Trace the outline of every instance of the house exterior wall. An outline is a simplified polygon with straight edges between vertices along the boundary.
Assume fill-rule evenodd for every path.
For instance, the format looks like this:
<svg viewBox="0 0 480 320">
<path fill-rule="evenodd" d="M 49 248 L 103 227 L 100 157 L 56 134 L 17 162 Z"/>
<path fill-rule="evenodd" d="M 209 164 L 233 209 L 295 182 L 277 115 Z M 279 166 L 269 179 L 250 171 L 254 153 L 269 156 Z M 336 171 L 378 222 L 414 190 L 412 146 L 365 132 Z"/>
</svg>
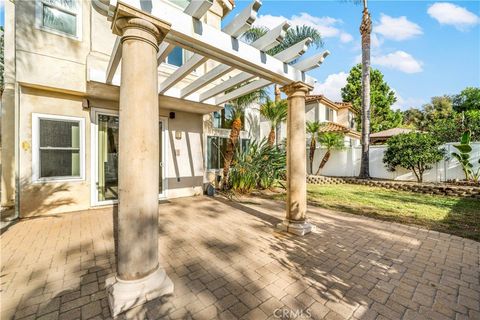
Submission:
<svg viewBox="0 0 480 320">
<path fill-rule="evenodd" d="M 2 97 L 2 206 L 14 204 L 14 199 L 18 200 L 20 216 L 27 216 L 84 210 L 96 205 L 92 199 L 96 180 L 93 167 L 95 126 L 93 114 L 95 110 L 109 110 L 114 113 L 118 112 L 118 97 L 102 89 L 92 95 L 87 86 L 92 72 L 106 70 L 116 36 L 111 31 L 110 22 L 93 8 L 90 1 L 77 1 L 81 8 L 81 32 L 78 39 L 42 30 L 35 25 L 36 1 L 6 1 L 5 40 L 5 90 Z M 84 120 L 84 173 L 82 179 L 59 181 L 37 182 L 32 179 L 32 169 L 36 160 L 32 158 L 32 114 L 78 117 Z M 191 196 L 201 194 L 205 180 L 204 159 L 205 134 L 202 114 L 177 111 L 174 119 L 168 119 L 171 110 L 163 108 L 160 98 L 160 116 L 165 118 L 168 129 L 166 138 L 167 150 L 165 157 L 167 197 Z M 222 15 L 227 11 L 222 5 L 222 0 L 218 0 L 202 19 L 209 24 L 220 28 Z M 186 85 L 217 63 L 209 62 L 197 69 L 194 74 L 187 77 L 180 85 Z M 159 83 L 169 76 L 177 67 L 163 63 L 159 68 Z M 89 99 L 89 108 L 84 108 L 85 98 Z M 174 135 L 178 131 L 182 132 L 181 137 Z M 117 68 L 117 77 L 121 68 Z"/>
</svg>

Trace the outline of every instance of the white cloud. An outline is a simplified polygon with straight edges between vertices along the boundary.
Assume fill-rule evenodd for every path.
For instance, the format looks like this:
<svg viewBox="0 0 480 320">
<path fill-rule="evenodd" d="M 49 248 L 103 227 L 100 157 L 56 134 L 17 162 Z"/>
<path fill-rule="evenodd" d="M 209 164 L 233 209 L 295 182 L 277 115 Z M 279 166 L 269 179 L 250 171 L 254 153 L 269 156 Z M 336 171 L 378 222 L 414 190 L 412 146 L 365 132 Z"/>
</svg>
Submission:
<svg viewBox="0 0 480 320">
<path fill-rule="evenodd" d="M 330 17 L 316 17 L 304 12 L 297 15 L 292 15 L 289 19 L 283 16 L 263 15 L 259 15 L 255 21 L 253 26 L 264 26 L 270 29 L 274 28 L 284 21 L 289 21 L 292 27 L 306 25 L 314 28 L 318 30 L 323 38 L 336 37 L 340 38 L 340 42 L 346 43 L 353 40 L 353 36 L 349 33 L 345 32 L 338 28 L 338 24 L 342 24 L 341 20 Z"/>
<path fill-rule="evenodd" d="M 475 14 L 469 11 L 465 8 L 451 3 L 443 2 L 438 2 L 428 7 L 427 13 L 441 24 L 450 25 L 455 27 L 459 30 L 463 31 L 475 25 L 480 23 L 480 18 Z"/>
<path fill-rule="evenodd" d="M 419 108 L 427 102 L 425 99 L 419 98 L 414 98 L 410 97 L 408 98 L 404 98 L 394 89 L 392 89 L 395 93 L 397 100 L 395 104 L 393 104 L 391 108 L 394 110 L 399 109 L 402 111 L 404 111 L 410 108 Z"/>
<path fill-rule="evenodd" d="M 397 18 L 391 17 L 385 14 L 381 14 L 380 23 L 373 28 L 373 32 L 374 32 L 383 36 L 387 39 L 389 39 L 397 41 L 401 41 L 409 39 L 419 35 L 423 34 L 421 27 L 417 24 L 410 21 L 404 16 L 401 16 Z"/>
<path fill-rule="evenodd" d="M 415 73 L 422 72 L 423 70 L 421 61 L 417 61 L 413 56 L 406 52 L 400 50 L 384 55 L 372 56 L 372 64 L 386 67 L 387 68 L 393 69 L 401 71 L 405 73 Z"/>
<path fill-rule="evenodd" d="M 324 82 L 320 83 L 316 83 L 313 90 L 313 94 L 322 94 L 331 100 L 336 101 L 342 101 L 341 94 L 341 89 L 346 85 L 347 81 L 348 74 L 344 71 L 337 73 L 328 75 Z"/>
</svg>

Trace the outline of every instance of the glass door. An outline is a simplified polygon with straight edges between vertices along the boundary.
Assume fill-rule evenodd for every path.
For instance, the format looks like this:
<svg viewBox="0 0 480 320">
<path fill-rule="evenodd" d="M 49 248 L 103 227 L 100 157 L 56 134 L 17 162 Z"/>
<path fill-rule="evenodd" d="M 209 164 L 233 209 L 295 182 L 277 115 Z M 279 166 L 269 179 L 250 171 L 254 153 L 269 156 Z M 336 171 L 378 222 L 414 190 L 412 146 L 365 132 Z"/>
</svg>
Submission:
<svg viewBox="0 0 480 320">
<path fill-rule="evenodd" d="M 118 148 L 119 126 L 119 118 L 117 114 L 97 113 L 96 118 L 97 123 L 95 135 L 96 139 L 95 150 L 94 154 L 96 174 L 95 175 L 96 187 L 93 196 L 94 203 L 99 204 L 115 203 L 118 199 Z M 159 198 L 166 198 L 166 164 L 165 160 L 166 152 L 166 119 L 161 118 L 159 122 L 159 141 L 160 146 L 159 150 L 160 154 L 159 169 Z"/>
</svg>

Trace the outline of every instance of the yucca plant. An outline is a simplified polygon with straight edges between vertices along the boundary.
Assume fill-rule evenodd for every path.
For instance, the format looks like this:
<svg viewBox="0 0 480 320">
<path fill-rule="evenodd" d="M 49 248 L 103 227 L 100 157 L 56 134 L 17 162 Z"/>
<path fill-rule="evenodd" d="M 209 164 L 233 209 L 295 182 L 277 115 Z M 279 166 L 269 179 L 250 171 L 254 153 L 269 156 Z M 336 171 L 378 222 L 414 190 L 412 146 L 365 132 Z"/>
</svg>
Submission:
<svg viewBox="0 0 480 320">
<path fill-rule="evenodd" d="M 265 189 L 273 187 L 277 180 L 284 176 L 286 165 L 286 155 L 284 150 L 275 146 L 270 146 L 265 138 L 259 142 L 255 141 L 251 142 L 244 150 L 237 150 L 235 158 L 232 163 L 229 180 L 230 185 L 234 191 L 242 193 L 250 193 L 254 188 Z"/>
<path fill-rule="evenodd" d="M 458 150 L 458 152 L 452 152 L 451 154 L 460 164 L 465 175 L 465 180 L 469 181 L 471 177 L 478 179 L 478 172 L 474 172 L 473 165 L 470 161 L 470 154 L 472 150 L 471 143 L 471 132 L 468 130 L 463 133 L 460 142 L 460 144 L 452 146 Z"/>
</svg>

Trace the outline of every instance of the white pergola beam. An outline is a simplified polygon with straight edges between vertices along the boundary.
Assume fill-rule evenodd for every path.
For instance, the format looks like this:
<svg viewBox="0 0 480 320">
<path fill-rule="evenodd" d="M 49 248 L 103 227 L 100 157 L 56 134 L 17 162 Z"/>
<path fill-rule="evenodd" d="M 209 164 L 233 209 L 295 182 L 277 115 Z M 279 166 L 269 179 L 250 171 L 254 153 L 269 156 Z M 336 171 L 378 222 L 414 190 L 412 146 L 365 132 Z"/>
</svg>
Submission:
<svg viewBox="0 0 480 320">
<path fill-rule="evenodd" d="M 216 105 L 220 105 L 254 91 L 258 90 L 271 84 L 273 82 L 263 79 L 259 79 L 245 85 L 233 91 L 216 98 L 215 103 Z M 319 67 L 324 60 L 330 53 L 328 50 L 324 52 L 313 56 L 297 63 L 293 66 L 300 69 L 304 72 Z M 305 41 L 304 46 L 308 46 Z M 281 55 L 280 53 L 275 56 Z M 295 47 L 295 45 L 289 48 Z M 303 43 L 300 42 L 296 44 Z"/>
<path fill-rule="evenodd" d="M 234 86 L 255 78 L 255 76 L 248 73 L 243 72 L 241 73 L 236 75 L 228 79 L 217 85 L 211 89 L 204 92 L 199 95 L 199 101 L 202 102 L 221 93 L 226 91 L 228 89 L 234 87 Z"/>
<path fill-rule="evenodd" d="M 263 79 L 259 79 L 259 80 L 254 81 L 247 84 L 237 89 L 222 96 L 216 98 L 215 101 L 215 105 L 221 105 L 232 100 L 260 89 L 265 87 L 271 84 L 272 82 L 268 80 Z"/>
<path fill-rule="evenodd" d="M 193 17 L 193 18 L 200 19 L 205 15 L 213 4 L 213 0 L 193 0 L 195 1 L 191 1 L 184 11 L 187 14 Z"/>
<path fill-rule="evenodd" d="M 219 65 L 214 68 L 201 77 L 196 80 L 181 90 L 181 97 L 183 98 L 195 92 L 228 73 L 234 70 L 234 68 L 224 65 Z M 263 51 L 267 51 L 276 46 L 282 42 L 285 36 L 286 32 L 290 26 L 288 22 L 286 21 L 269 31 L 264 35 L 252 43 L 251 45 L 256 48 Z M 208 97 L 212 97 L 223 91 L 219 91 L 219 92 Z M 247 79 L 248 80 L 254 77 L 254 76 Z"/>
<path fill-rule="evenodd" d="M 249 29 L 256 18 L 256 14 L 261 5 L 261 1 L 255 0 L 230 22 L 227 26 L 222 29 L 225 33 L 230 34 L 233 38 L 239 36 Z M 189 60 L 165 80 L 159 87 L 159 93 L 164 94 L 169 89 L 179 82 L 199 66 L 209 60 L 201 55 L 195 53 Z M 208 2 L 213 0 L 204 0 L 200 1 L 192 1 L 183 13 L 190 14 L 195 11 L 197 7 L 199 7 L 198 3 Z M 277 37 L 284 36 L 285 32 L 281 29 L 276 32 Z M 197 6 L 193 4 L 197 2 Z M 214 81 L 215 79 L 209 81 Z M 204 83 L 208 84 L 209 82 Z M 288 23 L 287 28 L 288 30 Z"/>
<path fill-rule="evenodd" d="M 203 93 L 199 96 L 200 101 L 204 101 L 221 93 L 226 91 L 228 89 L 233 87 L 252 79 L 256 76 L 243 72 L 229 79 L 209 90 Z M 307 38 L 276 54 L 274 57 L 282 61 L 283 62 L 288 63 L 294 60 L 300 56 L 305 53 L 308 48 L 308 44 L 312 42 L 311 38 Z M 238 92 L 242 92 L 239 87 Z"/>
<path fill-rule="evenodd" d="M 167 57 L 175 47 L 175 45 L 164 42 L 162 42 L 159 46 L 159 50 L 157 54 L 157 65 L 160 65 Z"/>
<path fill-rule="evenodd" d="M 245 8 L 240 13 L 236 15 L 230 23 L 221 30 L 235 38 L 239 37 L 248 30 L 249 30 L 251 26 L 256 19 L 258 11 L 262 4 L 260 0 L 254 0 L 250 5 Z"/>
<path fill-rule="evenodd" d="M 324 51 L 324 52 L 317 54 L 313 56 L 300 61 L 294 64 L 293 67 L 304 72 L 305 72 L 309 71 L 318 67 L 322 64 L 324 60 L 330 53 L 328 50 Z"/>
<path fill-rule="evenodd" d="M 107 84 L 111 84 L 116 71 L 121 60 L 122 55 L 122 51 L 120 47 L 121 43 L 121 37 L 117 36 L 113 47 L 112 52 L 107 69 L 106 74 L 106 82 Z"/>
<path fill-rule="evenodd" d="M 267 51 L 273 48 L 282 42 L 285 37 L 287 31 L 290 27 L 289 21 L 284 21 L 276 27 L 270 30 L 265 34 L 251 44 L 254 47 L 258 49 L 263 51 Z"/>
<path fill-rule="evenodd" d="M 220 78 L 234 69 L 227 65 L 222 64 L 215 67 L 211 70 L 191 83 L 181 90 L 180 95 L 181 98 L 184 98 L 204 87 L 210 83 Z"/>
<path fill-rule="evenodd" d="M 205 57 L 197 54 L 195 54 L 187 61 L 181 66 L 177 69 L 165 80 L 159 85 L 159 94 L 163 94 L 184 78 L 199 66 L 204 63 L 209 59 Z"/>
</svg>

